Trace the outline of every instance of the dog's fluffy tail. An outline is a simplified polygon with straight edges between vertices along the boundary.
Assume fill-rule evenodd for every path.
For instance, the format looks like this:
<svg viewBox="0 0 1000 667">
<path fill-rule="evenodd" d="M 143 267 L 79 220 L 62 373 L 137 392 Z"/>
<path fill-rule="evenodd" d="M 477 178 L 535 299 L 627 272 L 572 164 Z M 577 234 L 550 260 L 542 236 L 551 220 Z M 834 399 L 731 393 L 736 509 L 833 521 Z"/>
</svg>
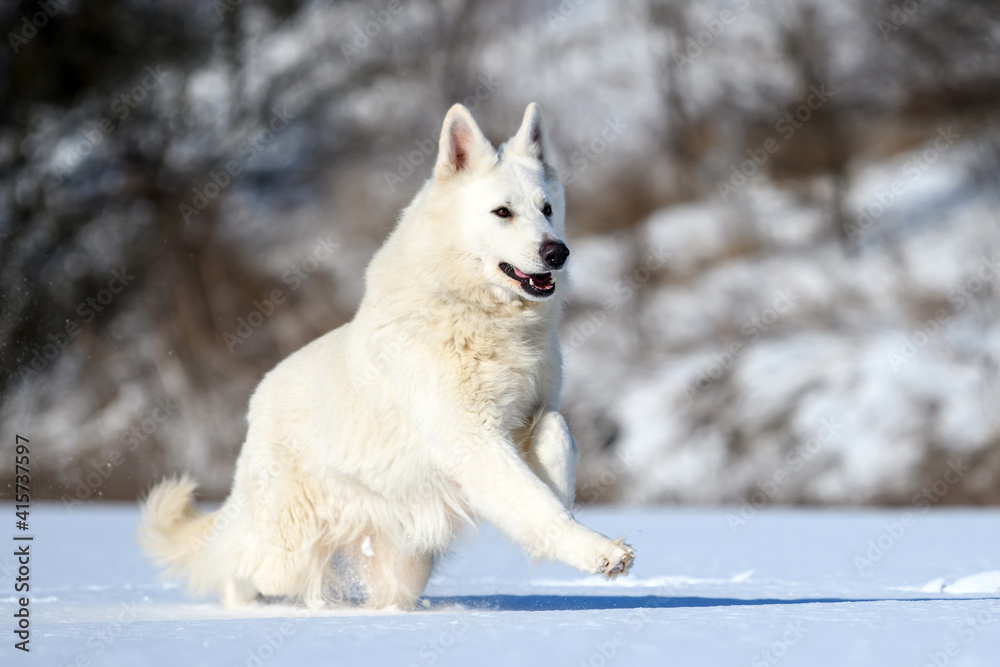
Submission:
<svg viewBox="0 0 1000 667">
<path fill-rule="evenodd" d="M 165 480 L 153 488 L 143 506 L 139 537 L 140 544 L 149 556 L 171 576 L 183 576 L 198 587 L 192 576 L 198 568 L 198 564 L 214 522 L 214 513 L 204 513 L 197 509 L 193 502 L 193 494 L 197 486 L 189 476 L 184 475 L 178 478 Z"/>
</svg>

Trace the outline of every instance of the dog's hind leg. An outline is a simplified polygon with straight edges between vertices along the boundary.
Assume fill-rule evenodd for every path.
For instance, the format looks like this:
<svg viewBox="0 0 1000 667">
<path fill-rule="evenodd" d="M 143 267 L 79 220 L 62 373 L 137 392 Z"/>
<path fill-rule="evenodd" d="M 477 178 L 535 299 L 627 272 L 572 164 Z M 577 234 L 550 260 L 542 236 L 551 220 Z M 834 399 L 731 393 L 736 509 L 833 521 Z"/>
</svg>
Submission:
<svg viewBox="0 0 1000 667">
<path fill-rule="evenodd" d="M 231 528 L 235 537 L 225 544 L 218 561 L 236 563 L 234 574 L 247 580 L 249 586 L 264 596 L 301 599 L 314 608 L 322 606 L 324 573 L 331 553 L 323 538 L 324 521 L 318 508 L 323 506 L 322 497 L 310 477 L 297 461 L 287 457 L 280 466 L 273 462 L 277 459 L 262 457 L 243 475 L 238 474 L 232 502 L 240 509 Z M 239 600 L 244 589 L 236 582 L 224 592 Z M 280 446 L 268 443 L 267 454 Z"/>
<path fill-rule="evenodd" d="M 402 552 L 394 545 L 378 537 L 366 536 L 359 549 L 360 570 L 363 578 L 367 595 L 367 606 L 374 608 L 395 607 L 402 609 L 411 609 L 423 593 L 432 570 L 434 559 L 430 554 L 413 555 Z"/>
<path fill-rule="evenodd" d="M 562 415 L 558 412 L 549 410 L 543 413 L 537 418 L 533 427 L 527 454 L 527 463 L 534 473 L 549 486 L 567 509 L 572 509 L 574 500 L 576 469 L 579 452 L 574 440 Z"/>
<path fill-rule="evenodd" d="M 235 608 L 248 605 L 254 601 L 259 597 L 259 593 L 255 587 L 247 580 L 241 578 L 231 577 L 222 582 L 221 601 L 224 606 L 228 608 Z"/>
</svg>

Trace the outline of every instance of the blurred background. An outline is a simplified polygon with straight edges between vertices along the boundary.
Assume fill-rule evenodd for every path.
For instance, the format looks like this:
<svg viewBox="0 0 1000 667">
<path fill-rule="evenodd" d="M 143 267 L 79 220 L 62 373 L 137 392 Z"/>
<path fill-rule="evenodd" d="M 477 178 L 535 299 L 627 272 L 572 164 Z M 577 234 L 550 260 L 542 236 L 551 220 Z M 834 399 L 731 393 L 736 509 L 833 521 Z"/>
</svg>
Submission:
<svg viewBox="0 0 1000 667">
<path fill-rule="evenodd" d="M 33 494 L 68 504 L 135 498 L 163 475 L 191 470 L 208 498 L 225 497 L 243 436 L 247 398 L 264 373 L 300 346 L 350 319 L 363 293 L 363 270 L 404 206 L 431 172 L 440 122 L 452 102 L 466 103 L 494 143 L 513 134 L 529 101 L 541 103 L 565 185 L 576 291 L 562 327 L 566 370 L 564 408 L 582 450 L 577 492 L 582 503 L 739 505 L 745 514 L 768 504 L 995 504 L 1000 502 L 1000 4 L 986 0 L 802 1 L 514 0 L 380 0 L 328 3 L 287 0 L 35 0 L 0 3 L 0 411 L 3 496 L 11 496 L 14 433 L 31 438 Z"/>
</svg>

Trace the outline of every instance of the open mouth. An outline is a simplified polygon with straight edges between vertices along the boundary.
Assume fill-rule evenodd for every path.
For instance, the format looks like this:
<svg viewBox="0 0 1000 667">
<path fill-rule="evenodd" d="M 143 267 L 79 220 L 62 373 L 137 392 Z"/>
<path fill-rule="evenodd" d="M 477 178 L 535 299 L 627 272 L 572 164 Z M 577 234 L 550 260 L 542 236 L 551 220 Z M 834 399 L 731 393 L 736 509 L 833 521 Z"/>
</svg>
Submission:
<svg viewBox="0 0 1000 667">
<path fill-rule="evenodd" d="M 498 267 L 509 277 L 519 282 L 523 291 L 532 296 L 545 298 L 554 293 L 555 285 L 551 273 L 533 274 L 527 274 L 521 271 L 509 264 L 501 262 Z"/>
</svg>

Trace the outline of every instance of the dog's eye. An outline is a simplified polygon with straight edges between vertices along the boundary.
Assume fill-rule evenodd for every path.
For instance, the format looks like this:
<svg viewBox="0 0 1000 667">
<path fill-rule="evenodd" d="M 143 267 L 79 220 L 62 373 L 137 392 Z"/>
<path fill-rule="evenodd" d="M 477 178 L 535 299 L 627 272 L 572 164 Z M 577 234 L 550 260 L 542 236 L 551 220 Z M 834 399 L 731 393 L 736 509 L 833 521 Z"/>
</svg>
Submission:
<svg viewBox="0 0 1000 667">
<path fill-rule="evenodd" d="M 547 216 L 545 217 L 551 216 L 552 212 L 552 207 L 547 201 L 542 208 L 543 215 Z"/>
<path fill-rule="evenodd" d="M 509 209 L 505 207 L 499 207 L 491 212 L 501 218 L 508 218 L 512 215 Z"/>
</svg>

